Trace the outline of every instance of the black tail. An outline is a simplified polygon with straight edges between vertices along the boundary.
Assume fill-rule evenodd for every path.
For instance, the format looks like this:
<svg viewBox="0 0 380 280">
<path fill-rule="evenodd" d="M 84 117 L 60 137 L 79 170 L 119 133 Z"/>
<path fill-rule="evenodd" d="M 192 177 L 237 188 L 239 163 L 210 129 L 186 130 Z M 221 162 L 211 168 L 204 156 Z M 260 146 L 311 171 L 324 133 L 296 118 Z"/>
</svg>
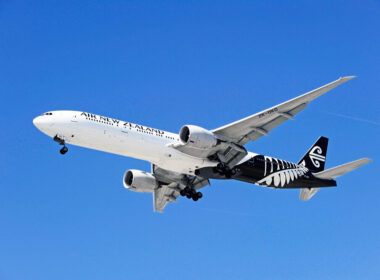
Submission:
<svg viewBox="0 0 380 280">
<path fill-rule="evenodd" d="M 300 164 L 315 172 L 319 172 L 324 170 L 326 158 L 328 143 L 328 138 L 324 137 L 320 137 L 316 142 L 309 150 L 300 161 L 298 164 Z"/>
</svg>

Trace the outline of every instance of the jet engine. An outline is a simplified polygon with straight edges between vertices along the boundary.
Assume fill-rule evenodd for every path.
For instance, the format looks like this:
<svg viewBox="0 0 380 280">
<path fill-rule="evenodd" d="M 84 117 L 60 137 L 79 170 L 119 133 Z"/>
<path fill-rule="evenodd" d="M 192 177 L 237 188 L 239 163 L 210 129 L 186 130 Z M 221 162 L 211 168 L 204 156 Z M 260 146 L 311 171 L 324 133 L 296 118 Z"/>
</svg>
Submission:
<svg viewBox="0 0 380 280">
<path fill-rule="evenodd" d="M 196 148 L 201 149 L 208 149 L 213 147 L 217 145 L 218 141 L 218 140 L 214 134 L 208 130 L 205 129 L 197 126 L 191 125 L 186 125 L 181 128 L 179 135 L 180 138 L 183 143 Z"/>
<path fill-rule="evenodd" d="M 138 192 L 151 193 L 158 186 L 157 181 L 154 176 L 150 173 L 138 170 L 128 170 L 124 175 L 123 179 L 123 183 L 124 187 L 130 190 Z"/>
</svg>

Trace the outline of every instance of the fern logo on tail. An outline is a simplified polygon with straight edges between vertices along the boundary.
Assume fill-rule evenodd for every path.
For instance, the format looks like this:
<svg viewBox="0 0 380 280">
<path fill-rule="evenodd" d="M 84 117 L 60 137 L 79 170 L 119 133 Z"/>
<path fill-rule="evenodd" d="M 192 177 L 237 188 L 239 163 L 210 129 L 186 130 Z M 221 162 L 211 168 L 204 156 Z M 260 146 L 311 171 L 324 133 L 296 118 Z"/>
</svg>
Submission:
<svg viewBox="0 0 380 280">
<path fill-rule="evenodd" d="M 318 146 L 314 146 L 311 150 L 309 154 L 309 157 L 312 163 L 316 168 L 320 168 L 321 164 L 321 162 L 325 162 L 326 158 L 323 154 L 322 148 Z"/>
</svg>

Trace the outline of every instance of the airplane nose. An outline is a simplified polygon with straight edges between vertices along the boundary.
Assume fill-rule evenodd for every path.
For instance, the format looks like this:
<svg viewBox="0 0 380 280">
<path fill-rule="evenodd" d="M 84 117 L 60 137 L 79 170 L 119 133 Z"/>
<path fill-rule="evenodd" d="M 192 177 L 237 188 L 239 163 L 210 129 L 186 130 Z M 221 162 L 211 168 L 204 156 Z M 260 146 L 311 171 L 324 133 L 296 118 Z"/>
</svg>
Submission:
<svg viewBox="0 0 380 280">
<path fill-rule="evenodd" d="M 33 119 L 33 123 L 38 129 L 39 127 L 40 122 L 41 124 L 41 117 L 39 116 Z"/>
<path fill-rule="evenodd" d="M 33 123 L 39 130 L 43 131 L 48 129 L 55 124 L 54 123 L 54 122 L 46 117 L 47 116 L 38 116 L 33 119 Z"/>
</svg>

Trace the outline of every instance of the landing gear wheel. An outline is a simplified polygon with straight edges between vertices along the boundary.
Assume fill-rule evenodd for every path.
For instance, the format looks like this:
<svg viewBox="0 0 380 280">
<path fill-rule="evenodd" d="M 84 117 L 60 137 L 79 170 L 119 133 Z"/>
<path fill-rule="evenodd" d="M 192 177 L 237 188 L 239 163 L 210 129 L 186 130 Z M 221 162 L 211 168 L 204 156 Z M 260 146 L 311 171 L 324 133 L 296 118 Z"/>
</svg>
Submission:
<svg viewBox="0 0 380 280">
<path fill-rule="evenodd" d="M 182 196 L 186 196 L 189 199 L 193 199 L 193 201 L 195 201 L 199 200 L 203 196 L 201 192 L 198 192 L 194 189 L 189 187 L 185 187 L 184 189 L 180 191 L 180 195 Z"/>
<path fill-rule="evenodd" d="M 65 145 L 64 147 L 60 149 L 60 153 L 63 155 L 67 153 L 68 151 L 68 149 Z"/>
<path fill-rule="evenodd" d="M 202 195 L 203 196 L 201 192 L 196 192 L 192 194 L 192 197 L 193 201 L 198 201 L 201 197 L 202 199 Z"/>
</svg>

